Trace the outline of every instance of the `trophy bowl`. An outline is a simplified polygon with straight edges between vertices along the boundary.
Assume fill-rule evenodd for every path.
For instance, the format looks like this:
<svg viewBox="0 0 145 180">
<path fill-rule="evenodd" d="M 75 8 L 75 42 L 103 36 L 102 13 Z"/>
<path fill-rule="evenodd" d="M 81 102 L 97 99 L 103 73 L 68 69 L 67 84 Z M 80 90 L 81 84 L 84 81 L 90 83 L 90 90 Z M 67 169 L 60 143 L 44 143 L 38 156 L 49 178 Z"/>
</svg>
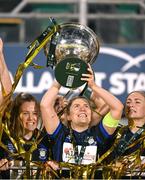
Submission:
<svg viewBox="0 0 145 180">
<path fill-rule="evenodd" d="M 93 64 L 95 61 L 99 52 L 99 41 L 95 33 L 88 27 L 80 24 L 72 23 L 63 23 L 65 24 L 60 24 L 60 27 L 59 32 L 55 33 L 52 37 L 51 42 L 49 46 L 49 56 L 53 57 L 55 60 L 55 77 L 56 79 L 62 86 L 70 88 L 76 88 L 81 86 L 85 83 L 87 82 L 80 80 L 82 73 L 87 73 L 87 69 L 88 67 L 87 63 Z"/>
</svg>

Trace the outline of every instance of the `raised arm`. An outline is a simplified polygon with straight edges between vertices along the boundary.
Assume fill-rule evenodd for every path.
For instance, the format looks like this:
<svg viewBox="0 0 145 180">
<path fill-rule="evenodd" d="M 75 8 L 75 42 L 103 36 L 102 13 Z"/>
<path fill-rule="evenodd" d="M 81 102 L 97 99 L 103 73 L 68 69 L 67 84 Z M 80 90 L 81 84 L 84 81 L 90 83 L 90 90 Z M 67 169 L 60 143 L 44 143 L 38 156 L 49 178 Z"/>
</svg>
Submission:
<svg viewBox="0 0 145 180">
<path fill-rule="evenodd" d="M 0 81 L 1 85 L 0 94 L 0 106 L 3 102 L 3 94 L 2 87 L 4 88 L 4 92 L 5 94 L 4 93 L 5 96 L 11 92 L 12 88 L 12 84 L 9 73 L 7 66 L 5 62 L 4 56 L 3 53 L 3 42 L 1 38 L 0 39 Z"/>
<path fill-rule="evenodd" d="M 93 108 L 93 112 L 92 117 L 91 126 L 97 125 L 100 121 L 109 111 L 110 110 L 109 107 L 103 99 L 99 97 L 99 95 L 94 92 L 93 91 L 90 97 L 91 102 L 92 101 L 94 105 Z"/>
<path fill-rule="evenodd" d="M 42 119 L 47 132 L 50 134 L 52 134 L 55 130 L 59 124 L 60 121 L 54 108 L 54 103 L 59 91 L 60 87 L 59 83 L 55 81 L 54 82 L 53 84 L 44 95 L 41 101 L 40 106 L 41 107 Z"/>
<path fill-rule="evenodd" d="M 108 91 L 102 88 L 95 84 L 93 73 L 93 72 L 90 65 L 88 65 L 89 67 L 88 69 L 89 73 L 87 74 L 83 74 L 82 76 L 82 80 L 84 80 L 88 82 L 88 86 L 92 89 L 92 91 L 96 93 L 99 97 L 103 99 L 105 103 L 109 106 L 110 112 L 110 114 L 112 118 L 113 119 L 117 121 L 121 119 L 123 109 L 123 105 L 119 99 L 118 99 Z M 116 128 L 107 126 L 104 123 L 104 127 L 110 135 L 111 134 L 115 131 Z"/>
<path fill-rule="evenodd" d="M 90 126 L 94 126 L 98 124 L 103 117 L 109 112 L 109 106 L 105 103 L 103 99 L 99 97 L 99 95 L 95 92 L 94 92 L 89 88 L 87 88 L 84 93 L 83 96 L 84 96 L 90 100 L 91 106 L 93 112 L 92 113 L 92 120 Z"/>
</svg>

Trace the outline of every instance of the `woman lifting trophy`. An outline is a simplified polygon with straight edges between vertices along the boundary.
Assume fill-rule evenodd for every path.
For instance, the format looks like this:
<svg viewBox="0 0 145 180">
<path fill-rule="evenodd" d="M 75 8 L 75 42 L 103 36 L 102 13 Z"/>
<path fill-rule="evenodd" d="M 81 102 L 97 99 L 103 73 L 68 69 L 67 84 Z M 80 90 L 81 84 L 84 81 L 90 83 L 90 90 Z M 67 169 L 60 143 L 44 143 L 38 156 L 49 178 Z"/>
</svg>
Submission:
<svg viewBox="0 0 145 180">
<path fill-rule="evenodd" d="M 81 179 L 85 179 L 94 178 L 95 174 L 94 172 L 97 168 L 99 158 L 102 154 L 107 143 L 111 141 L 122 114 L 123 105 L 118 99 L 105 89 L 98 86 L 95 82 L 94 73 L 91 67 L 99 52 L 99 42 L 97 37 L 93 31 L 87 27 L 82 25 L 71 23 L 61 24 L 58 32 L 55 33 L 52 37 L 49 45 L 47 57 L 48 58 L 47 65 L 52 67 L 55 66 L 55 76 L 56 80 L 43 96 L 40 104 L 43 123 L 47 132 L 50 136 L 50 138 L 53 142 L 52 152 L 53 156 L 53 160 L 57 161 L 60 165 L 60 168 L 64 167 L 70 169 L 70 178 Z M 91 127 L 92 117 L 92 108 L 88 99 L 82 96 L 73 97 L 66 106 L 65 117 L 68 124 L 63 124 L 55 109 L 54 105 L 57 97 L 59 95 L 61 86 L 74 89 L 79 87 L 86 83 L 93 93 L 97 94 L 109 107 L 109 113 L 107 113 L 97 125 Z"/>
</svg>

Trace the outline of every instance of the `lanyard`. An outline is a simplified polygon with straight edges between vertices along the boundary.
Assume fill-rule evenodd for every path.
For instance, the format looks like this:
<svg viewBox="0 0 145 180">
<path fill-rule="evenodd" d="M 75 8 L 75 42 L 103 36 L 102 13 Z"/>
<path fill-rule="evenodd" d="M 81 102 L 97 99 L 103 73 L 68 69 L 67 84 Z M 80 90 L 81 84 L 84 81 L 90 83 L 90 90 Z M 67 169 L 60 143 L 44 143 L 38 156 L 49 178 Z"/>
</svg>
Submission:
<svg viewBox="0 0 145 180">
<path fill-rule="evenodd" d="M 86 147 L 87 146 L 82 146 L 79 154 L 78 150 L 78 146 L 77 145 L 74 149 L 74 151 L 75 163 L 79 165 L 81 164 L 83 159 Z"/>
<path fill-rule="evenodd" d="M 70 132 L 71 136 L 71 140 L 74 148 L 74 153 L 75 163 L 80 165 L 81 164 L 85 153 L 87 143 L 88 145 L 89 143 L 89 139 L 92 138 L 92 136 L 91 138 L 87 132 L 87 135 L 86 135 L 80 150 L 80 152 L 79 154 L 78 146 L 76 142 L 76 141 L 73 131 L 72 133 L 72 128 Z M 88 131 L 89 133 L 89 130 Z"/>
</svg>

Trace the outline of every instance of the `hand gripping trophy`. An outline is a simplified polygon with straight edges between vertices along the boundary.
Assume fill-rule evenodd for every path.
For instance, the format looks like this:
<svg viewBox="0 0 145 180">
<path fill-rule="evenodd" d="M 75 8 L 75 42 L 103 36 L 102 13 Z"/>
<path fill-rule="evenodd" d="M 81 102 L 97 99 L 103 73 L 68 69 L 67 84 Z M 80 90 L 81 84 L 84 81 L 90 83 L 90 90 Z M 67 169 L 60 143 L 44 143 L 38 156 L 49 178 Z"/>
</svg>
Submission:
<svg viewBox="0 0 145 180">
<path fill-rule="evenodd" d="M 85 88 L 86 86 L 87 88 L 87 84 L 86 82 L 81 80 L 81 78 L 82 74 L 86 74 L 88 72 L 87 67 L 88 69 L 88 63 L 93 64 L 95 61 L 99 52 L 99 43 L 98 39 L 96 35 L 89 27 L 82 25 L 74 23 L 65 23 L 59 25 L 58 31 L 53 34 L 50 41 L 46 47 L 45 45 L 45 53 L 47 56 L 47 66 L 51 66 L 53 68 L 54 66 L 54 72 L 56 80 L 58 81 L 61 86 L 74 90 L 83 85 L 86 84 Z M 63 162 L 59 164 L 62 169 L 68 168 L 70 173 L 70 179 L 74 178 L 77 179 L 88 179 L 93 178 L 96 166 L 95 164 L 83 165 L 79 164 L 65 163 Z"/>
</svg>

